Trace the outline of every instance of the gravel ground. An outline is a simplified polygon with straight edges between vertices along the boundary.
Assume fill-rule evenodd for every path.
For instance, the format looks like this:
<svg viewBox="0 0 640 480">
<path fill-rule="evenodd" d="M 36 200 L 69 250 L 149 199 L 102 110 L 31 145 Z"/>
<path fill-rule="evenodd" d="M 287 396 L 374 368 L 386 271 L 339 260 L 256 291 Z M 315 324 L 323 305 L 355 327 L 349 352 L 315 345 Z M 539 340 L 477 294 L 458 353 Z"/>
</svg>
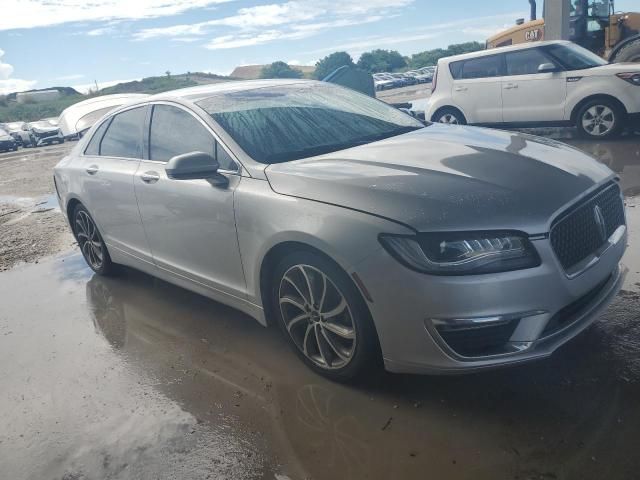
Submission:
<svg viewBox="0 0 640 480">
<path fill-rule="evenodd" d="M 65 144 L 60 146 L 32 149 L 23 149 L 14 153 L 0 155 L 0 271 L 6 270 L 21 262 L 37 262 L 40 258 L 51 255 L 69 248 L 75 241 L 58 206 L 51 172 L 54 165 L 72 148 L 74 144 Z"/>
</svg>

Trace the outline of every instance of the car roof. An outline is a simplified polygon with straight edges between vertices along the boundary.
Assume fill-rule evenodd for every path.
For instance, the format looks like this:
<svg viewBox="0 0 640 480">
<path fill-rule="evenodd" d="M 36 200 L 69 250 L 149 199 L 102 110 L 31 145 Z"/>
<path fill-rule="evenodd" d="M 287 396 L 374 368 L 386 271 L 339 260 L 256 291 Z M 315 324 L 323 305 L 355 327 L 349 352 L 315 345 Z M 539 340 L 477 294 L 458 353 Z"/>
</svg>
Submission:
<svg viewBox="0 0 640 480">
<path fill-rule="evenodd" d="M 514 45 L 500 47 L 489 49 L 447 57 L 440 59 L 439 62 L 447 63 L 485 56 L 493 55 L 513 51 L 523 50 L 538 47 L 545 45 L 562 44 L 571 44 L 572 42 L 564 40 L 555 40 L 549 41 L 530 42 Z"/>
<path fill-rule="evenodd" d="M 233 92 L 244 91 L 277 86 L 309 83 L 326 84 L 326 82 L 321 82 L 312 80 L 292 79 L 263 79 L 261 80 L 230 81 L 184 88 L 157 94 L 148 97 L 143 100 L 144 102 L 179 98 L 188 100 L 192 102 L 196 102 L 215 95 Z"/>
</svg>

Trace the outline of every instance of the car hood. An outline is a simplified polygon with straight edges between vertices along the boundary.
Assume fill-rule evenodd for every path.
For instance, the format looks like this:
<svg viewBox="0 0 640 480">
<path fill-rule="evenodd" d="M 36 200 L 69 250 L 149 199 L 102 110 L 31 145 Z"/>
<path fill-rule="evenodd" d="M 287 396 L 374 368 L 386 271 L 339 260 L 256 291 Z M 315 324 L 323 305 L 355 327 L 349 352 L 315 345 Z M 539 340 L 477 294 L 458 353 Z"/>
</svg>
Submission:
<svg viewBox="0 0 640 480">
<path fill-rule="evenodd" d="M 391 219 L 421 231 L 473 230 L 478 229 L 517 229 L 532 234 L 548 232 L 552 215 L 594 186 L 614 176 L 611 170 L 578 150 L 555 141 L 528 135 L 481 128 L 433 124 L 423 129 L 373 143 L 306 159 L 271 165 L 264 170 L 274 192 L 341 206 Z"/>
<path fill-rule="evenodd" d="M 0 141 L 6 141 L 13 140 L 13 136 L 12 138 L 9 134 L 1 133 L 0 134 Z"/>
</svg>

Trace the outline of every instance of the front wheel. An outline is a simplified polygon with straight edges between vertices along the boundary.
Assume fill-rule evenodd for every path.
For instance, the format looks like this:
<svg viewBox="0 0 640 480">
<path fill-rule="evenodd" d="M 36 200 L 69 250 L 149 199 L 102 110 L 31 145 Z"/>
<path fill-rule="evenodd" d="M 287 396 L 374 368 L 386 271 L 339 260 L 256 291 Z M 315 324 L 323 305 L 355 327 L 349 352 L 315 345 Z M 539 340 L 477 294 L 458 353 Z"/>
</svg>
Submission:
<svg viewBox="0 0 640 480">
<path fill-rule="evenodd" d="M 96 225 L 91 216 L 84 206 L 79 205 L 74 209 L 73 220 L 73 232 L 86 262 L 91 269 L 98 274 L 103 275 L 109 275 L 113 273 L 114 267 L 103 239 Z"/>
<path fill-rule="evenodd" d="M 292 347 L 304 362 L 315 371 L 334 380 L 350 380 L 360 376 L 369 368 L 378 364 L 379 350 L 376 333 L 366 305 L 359 292 L 347 274 L 336 264 L 316 253 L 301 251 L 286 256 L 276 268 L 272 283 L 272 303 L 282 331 Z"/>
<path fill-rule="evenodd" d="M 606 99 L 597 99 L 588 102 L 581 107 L 577 115 L 576 125 L 581 136 L 594 139 L 604 139 L 611 138 L 619 134 L 623 128 L 625 113 L 618 105 L 611 101 Z"/>
</svg>

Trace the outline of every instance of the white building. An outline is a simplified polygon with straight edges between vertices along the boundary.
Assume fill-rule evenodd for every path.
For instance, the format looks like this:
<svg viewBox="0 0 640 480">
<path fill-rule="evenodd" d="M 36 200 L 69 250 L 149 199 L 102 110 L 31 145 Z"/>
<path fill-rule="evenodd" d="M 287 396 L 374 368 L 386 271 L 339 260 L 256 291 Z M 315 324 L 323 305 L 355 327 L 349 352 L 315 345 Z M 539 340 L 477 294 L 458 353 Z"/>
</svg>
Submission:
<svg viewBox="0 0 640 480">
<path fill-rule="evenodd" d="M 53 89 L 51 90 L 47 90 L 28 92 L 17 93 L 16 98 L 17 103 L 35 103 L 48 100 L 52 100 L 56 99 L 60 97 L 60 91 Z"/>
</svg>

